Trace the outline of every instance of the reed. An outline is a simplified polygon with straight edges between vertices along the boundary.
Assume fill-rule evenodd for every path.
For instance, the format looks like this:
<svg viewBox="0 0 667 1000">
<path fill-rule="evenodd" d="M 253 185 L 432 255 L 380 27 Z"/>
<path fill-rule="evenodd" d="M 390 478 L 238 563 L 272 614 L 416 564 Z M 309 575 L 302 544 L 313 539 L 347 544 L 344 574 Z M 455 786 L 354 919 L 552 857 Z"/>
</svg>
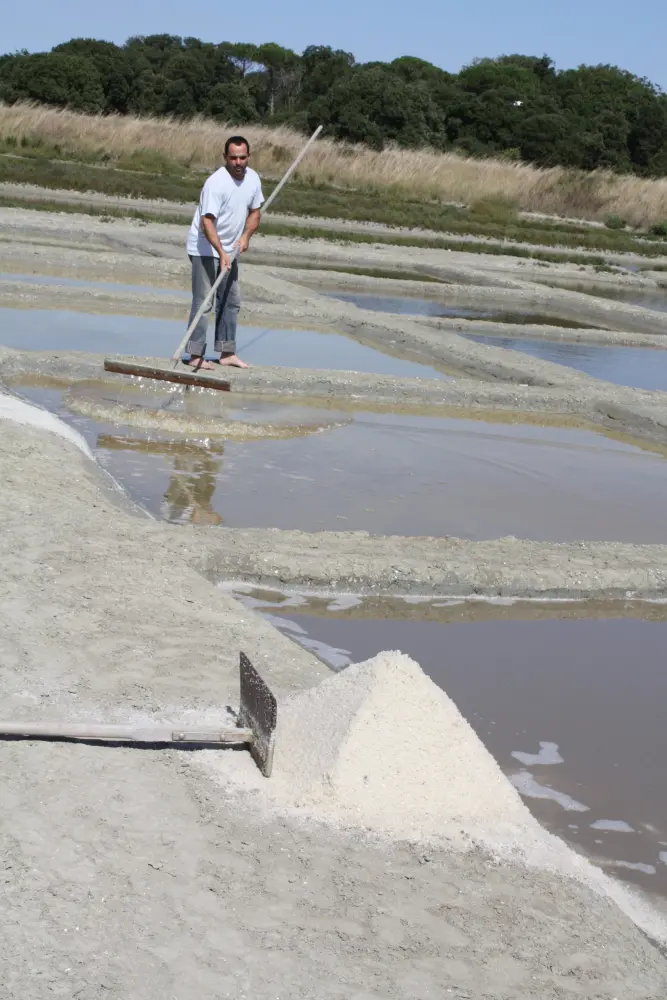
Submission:
<svg viewBox="0 0 667 1000">
<path fill-rule="evenodd" d="M 473 204 L 483 199 L 501 199 L 523 210 L 579 219 L 602 220 L 616 214 L 635 227 L 646 227 L 667 218 L 667 179 L 649 179 L 603 171 L 588 173 L 556 167 L 547 169 L 496 159 L 474 159 L 427 149 L 388 148 L 381 152 L 324 138 L 319 140 L 297 172 L 301 182 L 368 191 L 399 193 L 431 201 Z M 25 104 L 0 105 L 0 140 L 15 142 L 19 151 L 22 145 L 55 147 L 68 157 L 80 156 L 91 162 L 153 164 L 156 170 L 177 165 L 186 170 L 210 170 L 221 163 L 225 138 L 232 132 L 242 131 L 251 143 L 254 167 L 268 177 L 280 175 L 303 145 L 303 135 L 292 129 L 251 124 L 241 129 L 198 117 L 188 120 L 111 115 L 95 116 L 45 106 Z"/>
</svg>

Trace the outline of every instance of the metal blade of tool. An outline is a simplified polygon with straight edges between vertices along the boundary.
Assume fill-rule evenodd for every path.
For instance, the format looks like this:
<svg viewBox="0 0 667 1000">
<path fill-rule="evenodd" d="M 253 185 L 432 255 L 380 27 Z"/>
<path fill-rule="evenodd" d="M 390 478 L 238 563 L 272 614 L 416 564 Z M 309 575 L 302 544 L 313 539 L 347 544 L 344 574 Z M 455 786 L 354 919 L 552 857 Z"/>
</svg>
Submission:
<svg viewBox="0 0 667 1000">
<path fill-rule="evenodd" d="M 277 703 L 275 697 L 245 654 L 240 653 L 240 706 L 238 720 L 240 725 L 251 729 L 254 735 L 250 748 L 251 754 L 261 772 L 268 778 L 271 774 L 273 763 L 275 736 L 277 721 Z"/>
<path fill-rule="evenodd" d="M 273 694 L 245 654 L 240 652 L 240 704 L 237 727 L 217 727 L 194 728 L 190 725 L 166 724 L 153 725 L 129 724 L 104 724 L 88 722 L 69 723 L 18 721 L 0 721 L 0 738 L 13 738 L 160 744 L 203 744 L 222 746 L 247 745 L 261 773 L 268 777 L 272 770 L 277 714 L 277 703 Z"/>
</svg>

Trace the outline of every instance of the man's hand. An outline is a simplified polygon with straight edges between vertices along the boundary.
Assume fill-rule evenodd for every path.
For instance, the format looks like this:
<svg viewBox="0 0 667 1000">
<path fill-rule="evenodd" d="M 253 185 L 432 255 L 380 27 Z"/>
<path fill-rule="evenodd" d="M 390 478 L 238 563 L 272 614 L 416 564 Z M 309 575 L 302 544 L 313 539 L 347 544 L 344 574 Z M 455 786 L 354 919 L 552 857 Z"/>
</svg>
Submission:
<svg viewBox="0 0 667 1000">
<path fill-rule="evenodd" d="M 245 253 L 248 249 L 251 238 L 258 228 L 260 223 L 261 217 L 260 209 L 252 209 L 248 214 L 244 231 L 240 238 L 236 242 L 235 247 L 238 248 L 240 254 Z"/>
<path fill-rule="evenodd" d="M 244 232 L 241 237 L 237 240 L 236 244 L 241 254 L 247 251 L 250 241 L 250 234 Z"/>
<path fill-rule="evenodd" d="M 222 247 L 216 228 L 216 220 L 214 216 L 206 215 L 201 219 L 201 227 L 206 238 L 214 250 L 218 253 L 221 263 L 221 269 L 229 271 L 231 267 L 231 259 L 229 255 Z"/>
</svg>

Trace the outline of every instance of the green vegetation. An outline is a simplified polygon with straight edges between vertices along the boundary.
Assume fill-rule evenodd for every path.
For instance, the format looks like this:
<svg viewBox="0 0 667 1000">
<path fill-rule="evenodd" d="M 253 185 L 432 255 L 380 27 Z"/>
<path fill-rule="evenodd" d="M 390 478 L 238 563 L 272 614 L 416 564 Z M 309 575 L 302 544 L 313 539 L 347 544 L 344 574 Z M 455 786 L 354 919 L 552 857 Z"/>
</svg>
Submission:
<svg viewBox="0 0 667 1000">
<path fill-rule="evenodd" d="M 330 272 L 356 275 L 375 278 L 409 281 L 416 281 L 440 285 L 449 283 L 430 274 L 419 271 L 404 270 L 385 268 L 369 268 L 352 265 L 338 265 L 321 262 L 314 264 L 292 263 L 288 261 L 282 261 L 281 266 L 301 270 L 332 271 Z"/>
<path fill-rule="evenodd" d="M 145 211 L 106 205 L 66 203 L 45 199 L 29 199 L 0 195 L 0 207 L 7 208 L 16 208 L 67 214 L 81 214 L 97 217 L 103 222 L 110 222 L 116 219 L 129 219 L 147 223 L 151 222 L 184 225 L 184 217 L 180 215 L 171 215 L 167 213 L 153 213 Z M 0 233 L 0 240 L 4 238 Z"/>
<path fill-rule="evenodd" d="M 626 228 L 626 221 L 616 214 L 609 214 L 605 220 L 605 225 L 608 229 L 615 230 L 622 230 Z"/>
<path fill-rule="evenodd" d="M 608 266 L 607 261 L 599 256 L 570 253 L 554 253 L 537 249 L 520 247 L 510 244 L 501 245 L 497 244 L 468 241 L 464 243 L 442 238 L 423 238 L 398 234 L 389 236 L 366 233 L 339 233 L 325 228 L 313 227 L 303 228 L 273 221 L 268 218 L 262 222 L 262 233 L 305 240 L 324 239 L 342 244 L 348 243 L 383 244 L 394 246 L 409 246 L 477 254 L 489 254 L 499 256 L 510 256 L 551 263 L 567 262 L 584 265 Z"/>
<path fill-rule="evenodd" d="M 324 185 L 293 182 L 283 190 L 276 205 L 279 213 L 358 222 L 370 222 L 397 227 L 411 227 L 418 218 L 421 228 L 453 235 L 482 237 L 549 246 L 614 253 L 629 252 L 646 256 L 667 255 L 667 244 L 659 241 L 659 231 L 654 231 L 651 238 L 638 239 L 632 233 L 577 225 L 556 220 L 549 222 L 521 218 L 513 203 L 505 199 L 482 199 L 465 208 L 407 196 L 401 189 L 388 189 L 380 199 L 375 192 L 343 190 Z M 200 172 L 183 173 L 179 165 L 164 158 L 163 172 L 150 172 L 150 157 L 124 158 L 123 163 L 134 162 L 134 167 L 120 167 L 61 159 L 49 159 L 56 151 L 39 145 L 31 149 L 31 155 L 0 154 L 0 182 L 29 183 L 45 188 L 89 192 L 190 204 L 197 201 L 204 175 Z M 275 181 L 264 181 L 265 191 L 269 194 L 275 185 Z M 182 223 L 184 216 L 170 213 Z M 435 245 L 431 239 L 423 245 Z"/>
<path fill-rule="evenodd" d="M 88 163 L 80 163 L 42 157 L 26 158 L 0 155 L 0 182 L 26 183 L 52 189 L 64 189 L 81 192 L 93 191 L 113 196 L 145 197 L 153 199 L 162 199 L 177 202 L 194 202 L 198 200 L 202 182 L 202 177 L 178 177 L 171 173 L 159 174 L 150 174 L 140 171 L 96 167 Z"/>
<path fill-rule="evenodd" d="M 431 248 L 475 254 L 488 254 L 518 257 L 546 263 L 568 262 L 613 271 L 604 258 L 597 256 L 563 252 L 550 252 L 529 248 L 517 247 L 511 244 L 501 245 L 491 243 L 459 242 L 442 238 L 423 238 L 398 234 L 390 235 L 367 233 L 343 233 L 323 227 L 300 227 L 273 221 L 268 217 L 262 221 L 262 232 L 267 235 L 285 236 L 306 242 L 315 239 L 323 239 L 343 245 L 353 243 Z M 94 215 L 104 221 L 125 218 L 146 222 L 171 223 L 183 226 L 185 218 L 181 215 L 105 205 L 80 204 L 0 195 L 0 207 L 20 208 L 72 214 Z M 405 277 L 390 271 L 385 275 L 378 271 L 370 272 L 365 269 L 359 273 L 372 273 L 376 276 Z M 420 280 L 430 280 L 426 275 L 412 274 Z M 667 269 L 667 264 L 663 268 L 656 266 L 656 270 Z"/>
<path fill-rule="evenodd" d="M 132 37 L 122 46 L 94 39 L 73 39 L 43 54 L 22 52 L 0 56 L 0 99 L 8 103 L 31 101 L 85 112 L 190 117 L 198 114 L 229 123 L 287 124 L 303 130 L 324 122 L 330 136 L 380 149 L 390 143 L 403 147 L 424 147 L 548 166 L 558 165 L 589 171 L 603 168 L 646 176 L 667 175 L 667 96 L 648 81 L 613 66 L 586 66 L 558 72 L 550 58 L 516 55 L 477 60 L 454 75 L 415 57 L 404 56 L 389 63 L 357 63 L 353 54 L 325 46 L 309 46 L 300 54 L 275 44 L 211 43 L 168 35 Z"/>
</svg>

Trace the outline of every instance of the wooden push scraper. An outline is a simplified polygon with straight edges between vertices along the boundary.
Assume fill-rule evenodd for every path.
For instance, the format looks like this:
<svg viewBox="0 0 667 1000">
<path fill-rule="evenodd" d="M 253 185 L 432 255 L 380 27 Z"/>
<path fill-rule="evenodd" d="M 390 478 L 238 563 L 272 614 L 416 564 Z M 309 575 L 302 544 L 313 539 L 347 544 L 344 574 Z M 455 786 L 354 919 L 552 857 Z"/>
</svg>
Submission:
<svg viewBox="0 0 667 1000">
<path fill-rule="evenodd" d="M 141 744 L 234 746 L 247 745 L 262 774 L 269 778 L 272 770 L 277 713 L 277 705 L 275 697 L 245 654 L 240 653 L 240 704 L 237 727 L 222 729 L 207 727 L 200 730 L 188 725 L 105 725 L 90 723 L 58 723 L 0 722 L 0 738 L 53 739 L 94 742 L 135 743 Z"/>
</svg>

